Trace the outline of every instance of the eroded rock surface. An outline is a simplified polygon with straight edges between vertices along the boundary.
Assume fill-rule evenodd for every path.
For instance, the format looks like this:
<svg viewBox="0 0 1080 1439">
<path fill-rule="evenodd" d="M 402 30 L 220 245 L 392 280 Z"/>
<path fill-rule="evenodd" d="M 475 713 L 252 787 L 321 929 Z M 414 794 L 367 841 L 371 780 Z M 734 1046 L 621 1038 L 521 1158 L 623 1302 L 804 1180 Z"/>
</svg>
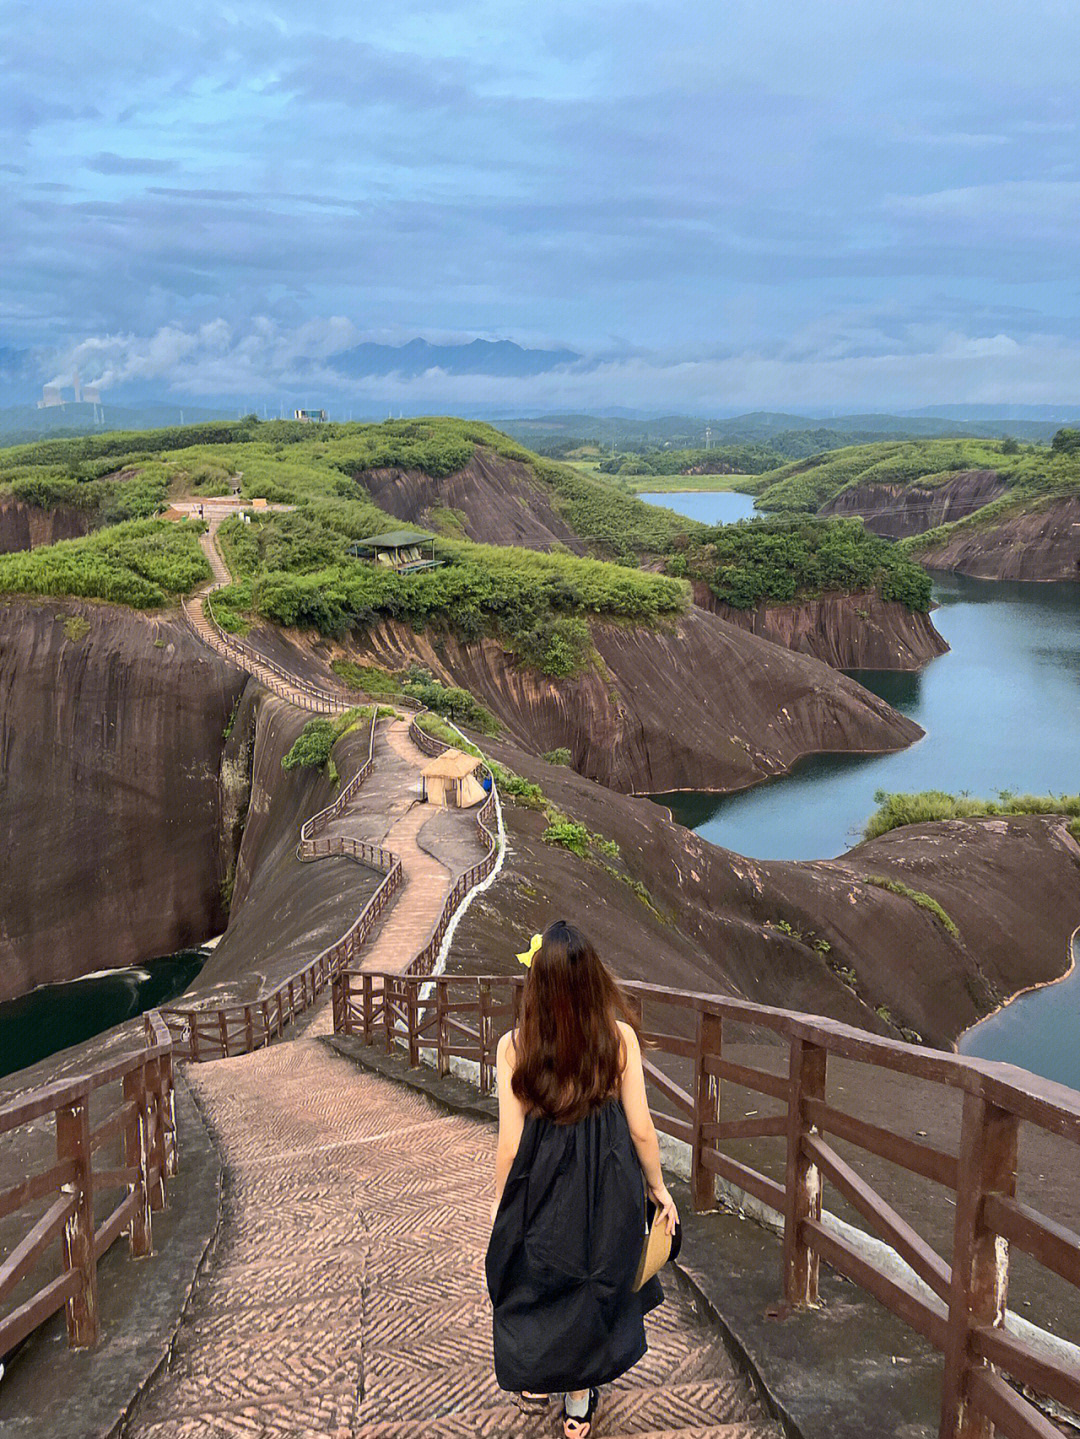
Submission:
<svg viewBox="0 0 1080 1439">
<path fill-rule="evenodd" d="M 966 526 L 947 537 L 944 543 L 928 547 L 914 556 L 928 567 L 952 571 L 978 578 L 997 580 L 1047 581 L 1080 580 L 1080 498 L 1059 499 L 1030 503 L 1025 510 L 985 525 Z"/>
<path fill-rule="evenodd" d="M 200 942 L 225 927 L 221 885 L 233 859 L 223 780 L 224 734 L 247 679 L 200 645 L 176 615 L 142 616 L 129 610 L 68 600 L 51 602 L 12 599 L 0 604 L 0 823 L 6 862 L 0 873 L 0 1000 L 47 982 L 125 965 Z"/>
<path fill-rule="evenodd" d="M 460 525 L 460 533 L 481 543 L 516 545 L 547 550 L 557 543 L 578 554 L 587 553 L 587 546 L 566 523 L 552 503 L 552 493 L 540 483 L 529 466 L 479 447 L 468 464 L 453 475 L 435 478 L 417 471 L 394 468 L 364 471 L 358 477 L 378 506 L 410 524 L 426 525 L 440 518 L 434 511 L 455 510 L 450 528 Z M 444 515 L 439 528 L 447 528 Z"/>
<path fill-rule="evenodd" d="M 791 604 L 760 604 L 749 610 L 738 610 L 717 600 L 703 582 L 694 582 L 695 602 L 723 619 L 761 637 L 821 660 L 835 668 L 916 671 L 950 648 L 937 631 L 929 614 L 914 612 L 899 602 L 883 600 L 878 593 L 828 594 Z"/>
<path fill-rule="evenodd" d="M 26 503 L 9 494 L 0 497 L 0 553 L 9 553 L 50 545 L 59 541 L 84 536 L 93 528 L 93 515 L 91 511 L 71 506 L 58 505 L 50 508 L 44 508 Z"/>
<path fill-rule="evenodd" d="M 1005 493 L 1007 488 L 996 471 L 990 470 L 959 471 L 940 487 L 883 483 L 855 484 L 843 490 L 818 511 L 821 516 L 857 516 L 863 519 L 868 529 L 887 538 L 900 539 L 963 518 Z"/>
</svg>

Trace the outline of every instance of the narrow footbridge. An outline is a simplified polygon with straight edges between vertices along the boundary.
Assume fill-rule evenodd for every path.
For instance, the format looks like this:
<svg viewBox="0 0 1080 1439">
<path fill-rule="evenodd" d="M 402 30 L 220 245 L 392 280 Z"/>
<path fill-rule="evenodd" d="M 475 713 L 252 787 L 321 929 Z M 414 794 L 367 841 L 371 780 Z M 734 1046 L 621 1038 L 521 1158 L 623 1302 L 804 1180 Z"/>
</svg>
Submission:
<svg viewBox="0 0 1080 1439">
<path fill-rule="evenodd" d="M 0 1140 L 26 1156 L 22 1178 L 0 1191 L 0 1355 L 18 1367 L 21 1347 L 52 1342 L 52 1364 L 66 1363 L 47 1326 L 63 1313 L 71 1347 L 92 1349 L 100 1335 L 98 1263 L 123 1235 L 134 1257 L 147 1254 L 185 1148 L 175 1123 L 174 1067 L 179 1064 L 224 1160 L 226 1183 L 219 1235 L 179 1319 L 167 1365 L 143 1386 L 121 1426 L 126 1439 L 292 1439 L 453 1439 L 551 1434 L 554 1415 L 524 1417 L 494 1384 L 483 1271 L 495 1131 L 488 1121 L 378 1072 L 377 1056 L 397 1054 L 413 1075 L 452 1076 L 490 1095 L 496 1043 L 518 1013 L 520 978 L 442 974 L 449 934 L 478 887 L 496 883 L 504 848 L 497 786 L 472 819 L 482 858 L 456 878 L 419 839 L 428 816 L 410 792 L 423 758 L 443 747 L 411 717 L 378 722 L 373 708 L 366 758 L 335 801 L 301 827 L 298 862 L 343 854 L 384 876 L 345 934 L 276 988 L 245 1003 L 168 1008 L 145 1018 L 145 1043 L 84 1074 L 33 1090 L 0 1107 Z M 1072 1199 L 1057 1215 L 1051 1173 L 1080 1176 L 1080 1094 L 1016 1069 L 881 1039 L 826 1019 L 710 995 L 628 984 L 647 1042 L 647 1078 L 670 1169 L 684 1176 L 693 1210 L 736 1209 L 776 1232 L 778 1315 L 815 1308 L 822 1261 L 876 1300 L 941 1354 L 940 1439 L 1062 1439 L 1067 1413 L 1080 1414 L 1080 1352 L 1033 1304 L 1021 1319 L 1008 1308 L 1010 1271 L 1030 1294 L 1055 1294 L 1056 1313 L 1080 1314 L 1080 1242 Z M 779 1439 L 780 1427 L 730 1356 L 694 1282 L 678 1272 L 666 1279 L 669 1301 L 648 1321 L 649 1355 L 604 1395 L 597 1433 L 657 1439 Z M 216 551 L 214 519 L 204 541 L 215 579 L 185 609 L 197 635 L 280 697 L 307 710 L 344 710 L 351 702 L 277 666 L 217 626 L 201 601 L 229 576 Z M 380 845 L 351 833 L 380 760 L 400 780 L 402 801 Z M 1058 1288 L 1031 1287 L 1036 1270 Z"/>
</svg>

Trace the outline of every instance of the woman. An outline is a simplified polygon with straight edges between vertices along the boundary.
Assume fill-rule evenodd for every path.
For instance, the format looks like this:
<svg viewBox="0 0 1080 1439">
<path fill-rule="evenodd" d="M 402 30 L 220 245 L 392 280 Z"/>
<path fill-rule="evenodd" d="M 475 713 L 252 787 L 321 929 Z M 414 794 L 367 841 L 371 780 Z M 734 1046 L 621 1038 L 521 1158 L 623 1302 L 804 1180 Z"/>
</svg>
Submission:
<svg viewBox="0 0 1080 1439">
<path fill-rule="evenodd" d="M 646 1231 L 645 1188 L 673 1234 L 678 1214 L 662 1176 L 657 1138 L 647 1102 L 635 1017 L 590 943 L 576 928 L 560 920 L 547 927 L 538 948 L 519 958 L 529 966 L 518 1028 L 501 1039 L 496 1053 L 499 1123 L 492 1233 L 486 1259 L 487 1284 L 493 1305 L 496 1378 L 502 1388 L 520 1392 L 527 1407 L 544 1406 L 548 1392 L 564 1391 L 563 1426 L 566 1439 L 590 1439 L 600 1386 L 624 1373 L 646 1353 L 643 1315 L 662 1301 L 663 1293 L 655 1277 L 635 1293 L 633 1285 Z"/>
</svg>

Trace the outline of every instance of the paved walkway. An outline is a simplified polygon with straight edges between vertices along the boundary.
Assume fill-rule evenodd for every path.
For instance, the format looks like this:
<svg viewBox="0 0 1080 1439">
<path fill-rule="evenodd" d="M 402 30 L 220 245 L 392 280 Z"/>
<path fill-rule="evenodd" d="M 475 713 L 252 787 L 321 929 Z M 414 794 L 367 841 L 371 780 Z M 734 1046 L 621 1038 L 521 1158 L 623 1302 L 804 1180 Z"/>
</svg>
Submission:
<svg viewBox="0 0 1080 1439">
<path fill-rule="evenodd" d="M 230 663 L 243 669 L 280 697 L 305 709 L 339 713 L 349 707 L 349 700 L 312 686 L 292 682 L 286 673 L 275 670 L 246 645 L 239 655 L 221 635 L 205 614 L 204 601 L 213 591 L 231 583 L 231 576 L 217 548 L 216 534 L 223 520 L 238 513 L 235 505 L 206 501 L 201 504 L 208 528 L 198 539 L 211 568 L 213 577 L 182 601 L 184 613 L 199 637 L 210 647 Z M 179 502 L 173 508 L 190 513 L 197 513 L 199 505 L 192 502 Z M 291 509 L 291 506 L 273 506 L 272 509 Z"/>
<path fill-rule="evenodd" d="M 444 1112 L 425 1097 L 359 1070 L 310 1037 L 192 1068 L 187 1074 L 223 1152 L 227 1173 L 222 1231 L 180 1327 L 168 1369 L 151 1386 L 123 1439 L 482 1439 L 493 1435 L 532 1439 L 553 1433 L 554 1417 L 525 1419 L 495 1383 L 491 1360 L 490 1312 L 482 1281 L 495 1133 L 485 1122 Z M 603 1396 L 598 1435 L 681 1436 L 685 1439 L 762 1439 L 772 1436 L 713 1331 L 670 1279 L 669 1300 L 648 1322 L 650 1353 Z"/>
</svg>

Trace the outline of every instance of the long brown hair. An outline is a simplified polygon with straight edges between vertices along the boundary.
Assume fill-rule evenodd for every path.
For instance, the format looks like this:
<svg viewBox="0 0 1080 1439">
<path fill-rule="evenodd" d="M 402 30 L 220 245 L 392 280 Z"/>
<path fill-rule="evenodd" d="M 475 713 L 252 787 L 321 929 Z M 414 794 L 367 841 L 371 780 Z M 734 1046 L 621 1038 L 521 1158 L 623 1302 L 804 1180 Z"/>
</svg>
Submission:
<svg viewBox="0 0 1080 1439">
<path fill-rule="evenodd" d="M 575 1123 L 617 1093 L 625 1055 L 617 1020 L 621 1018 L 637 1030 L 637 1018 L 589 941 L 573 926 L 560 919 L 546 928 L 540 950 L 535 954 L 525 982 L 519 1025 L 514 1037 L 515 1065 L 511 1088 L 527 1109 L 562 1123 Z"/>
</svg>

